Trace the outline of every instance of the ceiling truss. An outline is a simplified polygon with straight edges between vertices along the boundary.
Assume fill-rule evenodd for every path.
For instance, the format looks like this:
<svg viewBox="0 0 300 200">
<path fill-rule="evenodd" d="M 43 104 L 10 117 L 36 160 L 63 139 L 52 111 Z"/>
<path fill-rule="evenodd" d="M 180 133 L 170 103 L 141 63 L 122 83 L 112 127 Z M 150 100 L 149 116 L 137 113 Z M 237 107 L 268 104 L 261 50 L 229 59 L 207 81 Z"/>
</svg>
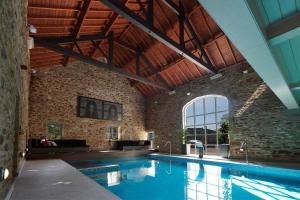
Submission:
<svg viewBox="0 0 300 200">
<path fill-rule="evenodd" d="M 101 2 L 114 11 L 141 29 L 173 50 L 192 62 L 205 71 L 209 73 L 213 74 L 217 73 L 217 71 L 212 64 L 196 34 L 188 19 L 183 16 L 185 16 L 183 6 L 180 4 L 177 8 L 177 5 L 171 1 L 167 1 L 171 8 L 179 13 L 178 17 L 180 22 L 180 39 L 179 43 L 175 41 L 170 38 L 164 33 L 163 33 L 153 26 L 153 5 L 151 7 L 151 3 L 153 4 L 153 1 L 148 1 L 148 8 L 146 12 L 146 19 L 144 19 L 131 10 L 125 5 L 121 2 L 117 0 L 113 1 L 109 0 L 101 0 Z M 186 49 L 184 43 L 184 25 L 187 25 L 188 29 L 193 36 L 196 43 L 201 53 L 200 58 L 196 56 Z M 152 13 L 151 17 L 148 13 Z"/>
<path fill-rule="evenodd" d="M 145 55 L 144 56 L 140 50 L 134 50 L 137 56 L 136 69 L 136 74 L 133 74 L 112 65 L 113 61 L 113 53 L 114 55 L 113 46 L 114 39 L 113 36 L 113 32 L 110 32 L 107 36 L 95 35 L 83 35 L 78 38 L 73 36 L 59 37 L 34 37 L 35 43 L 38 45 L 61 54 L 68 57 L 72 57 L 83 62 L 111 71 L 117 74 L 135 81 L 150 85 L 157 88 L 164 90 L 170 91 L 171 89 L 167 84 L 163 78 L 158 74 L 158 78 L 161 83 L 158 83 L 154 81 L 141 76 L 140 73 L 140 59 L 143 59 L 148 66 L 153 70 L 155 69 Z M 94 44 L 96 51 L 97 49 L 103 54 L 105 54 L 99 46 L 97 46 L 97 42 L 102 40 L 108 40 L 108 56 L 107 54 L 108 59 L 107 63 L 92 58 L 83 54 L 83 52 L 77 43 L 90 41 Z M 58 44 L 71 44 L 75 46 L 78 50 L 78 53 L 72 49 L 67 48 Z"/>
</svg>

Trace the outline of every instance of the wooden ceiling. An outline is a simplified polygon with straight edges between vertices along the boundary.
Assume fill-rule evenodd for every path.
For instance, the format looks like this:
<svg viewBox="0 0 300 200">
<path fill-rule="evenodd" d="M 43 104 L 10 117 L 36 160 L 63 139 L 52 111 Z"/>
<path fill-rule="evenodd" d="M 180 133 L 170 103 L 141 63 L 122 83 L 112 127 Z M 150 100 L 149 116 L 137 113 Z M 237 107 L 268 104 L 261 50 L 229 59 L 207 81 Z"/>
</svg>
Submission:
<svg viewBox="0 0 300 200">
<path fill-rule="evenodd" d="M 34 36 L 45 37 L 73 36 L 102 34 L 107 35 L 110 31 L 114 31 L 114 38 L 126 42 L 132 46 L 139 47 L 161 76 L 171 89 L 176 87 L 206 74 L 206 72 L 174 51 L 135 26 L 119 15 L 103 5 L 100 0 L 28 0 L 28 23 L 34 25 L 38 31 Z M 212 63 L 217 70 L 229 66 L 244 61 L 242 56 L 204 9 L 198 4 L 196 0 L 183 0 L 185 11 L 202 44 Z M 154 26 L 175 41 L 179 41 L 179 24 L 177 15 L 167 6 L 160 0 L 154 1 Z M 57 65 L 66 65 L 76 60 L 38 46 L 30 50 L 30 60 L 32 68 L 37 69 Z M 135 73 L 136 55 L 122 46 L 114 44 L 114 50 L 113 65 L 129 72 Z M 78 43 L 84 55 L 95 58 L 102 56 L 103 52 L 107 55 L 108 51 L 108 42 L 104 40 L 98 43 L 103 51 L 101 54 L 90 41 Z M 132 85 L 138 89 L 145 96 L 151 96 L 162 91 L 159 89 L 139 82 L 131 81 Z M 140 73 L 143 77 L 159 82 L 157 74 L 142 61 Z M 196 46 L 188 30 L 185 27 L 185 34 L 186 48 L 194 54 L 198 56 L 199 51 Z M 120 0 L 130 9 L 141 16 L 144 15 L 140 6 L 136 0 Z M 79 52 L 77 48 L 74 44 L 65 44 L 64 46 Z M 141 0 L 142 4 L 147 5 L 145 0 Z"/>
</svg>

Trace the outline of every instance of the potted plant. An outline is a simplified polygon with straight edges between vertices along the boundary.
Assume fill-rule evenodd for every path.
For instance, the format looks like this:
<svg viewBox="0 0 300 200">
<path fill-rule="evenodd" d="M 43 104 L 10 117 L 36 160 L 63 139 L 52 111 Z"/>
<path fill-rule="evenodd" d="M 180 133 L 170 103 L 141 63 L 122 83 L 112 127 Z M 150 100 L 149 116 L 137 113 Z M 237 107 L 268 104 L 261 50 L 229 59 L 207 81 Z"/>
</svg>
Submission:
<svg viewBox="0 0 300 200">
<path fill-rule="evenodd" d="M 181 136 L 182 142 L 182 154 L 190 154 L 190 144 L 185 143 L 187 142 L 187 136 L 188 132 L 187 129 L 181 129 L 179 132 Z"/>
<path fill-rule="evenodd" d="M 229 121 L 225 119 L 221 125 L 220 129 L 217 131 L 219 131 L 218 135 L 219 153 L 223 158 L 228 158 L 229 154 Z"/>
</svg>

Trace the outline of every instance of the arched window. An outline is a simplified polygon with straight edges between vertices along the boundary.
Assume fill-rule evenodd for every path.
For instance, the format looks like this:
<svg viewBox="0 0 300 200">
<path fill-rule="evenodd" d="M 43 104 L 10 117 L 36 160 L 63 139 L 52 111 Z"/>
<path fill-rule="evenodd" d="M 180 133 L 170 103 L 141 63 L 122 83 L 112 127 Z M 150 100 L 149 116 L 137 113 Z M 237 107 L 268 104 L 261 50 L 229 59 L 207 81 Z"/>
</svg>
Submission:
<svg viewBox="0 0 300 200">
<path fill-rule="evenodd" d="M 188 133 L 187 136 L 187 140 L 201 140 L 207 147 L 214 146 L 218 145 L 218 136 L 217 131 L 222 123 L 222 122 L 228 115 L 229 110 L 228 100 L 226 97 L 218 95 L 207 95 L 205 96 L 198 97 L 189 102 L 184 106 L 183 111 L 183 128 L 187 129 Z"/>
</svg>

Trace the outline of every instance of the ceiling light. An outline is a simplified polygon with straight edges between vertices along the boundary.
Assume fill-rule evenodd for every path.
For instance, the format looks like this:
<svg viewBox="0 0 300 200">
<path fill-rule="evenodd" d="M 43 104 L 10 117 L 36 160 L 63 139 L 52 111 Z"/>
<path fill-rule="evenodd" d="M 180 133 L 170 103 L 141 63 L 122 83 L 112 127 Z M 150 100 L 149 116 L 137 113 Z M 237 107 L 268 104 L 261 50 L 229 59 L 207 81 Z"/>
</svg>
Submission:
<svg viewBox="0 0 300 200">
<path fill-rule="evenodd" d="M 33 69 L 31 70 L 32 74 L 36 74 L 37 72 L 37 70 Z"/>
<path fill-rule="evenodd" d="M 217 74 L 216 74 L 210 77 L 210 80 L 214 80 L 219 78 L 223 76 L 221 75 L 223 74 L 219 73 Z"/>
<path fill-rule="evenodd" d="M 158 101 L 154 101 L 154 104 L 158 104 Z"/>
<path fill-rule="evenodd" d="M 191 95 L 191 92 L 187 92 L 186 95 L 189 96 Z"/>
<path fill-rule="evenodd" d="M 248 70 L 243 70 L 243 72 L 242 70 L 243 74 L 248 74 Z"/>
</svg>

